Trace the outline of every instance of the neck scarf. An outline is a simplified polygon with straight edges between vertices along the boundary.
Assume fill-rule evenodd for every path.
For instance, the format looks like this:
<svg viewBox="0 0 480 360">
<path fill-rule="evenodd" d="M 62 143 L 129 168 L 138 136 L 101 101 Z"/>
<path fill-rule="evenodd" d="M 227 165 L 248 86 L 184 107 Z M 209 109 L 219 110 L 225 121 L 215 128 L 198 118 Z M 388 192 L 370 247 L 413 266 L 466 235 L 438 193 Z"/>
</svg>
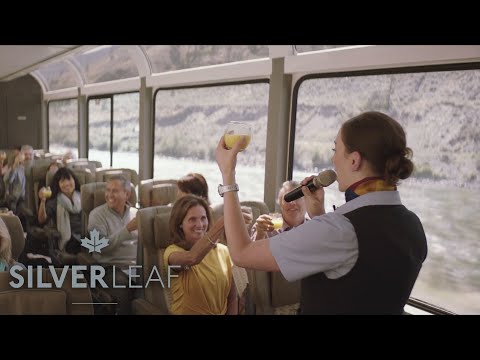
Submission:
<svg viewBox="0 0 480 360">
<path fill-rule="evenodd" d="M 383 178 L 377 177 L 367 177 L 351 185 L 345 192 L 345 198 L 347 202 L 356 198 L 369 192 L 382 191 L 393 191 L 397 190 L 396 186 L 388 184 Z"/>
<path fill-rule="evenodd" d="M 61 237 L 59 245 L 59 249 L 63 251 L 67 242 L 71 239 L 71 235 L 70 214 L 76 214 L 80 213 L 81 209 L 81 200 L 79 191 L 74 191 L 73 195 L 71 200 L 64 194 L 60 192 L 57 196 L 57 229 L 60 233 Z"/>
</svg>

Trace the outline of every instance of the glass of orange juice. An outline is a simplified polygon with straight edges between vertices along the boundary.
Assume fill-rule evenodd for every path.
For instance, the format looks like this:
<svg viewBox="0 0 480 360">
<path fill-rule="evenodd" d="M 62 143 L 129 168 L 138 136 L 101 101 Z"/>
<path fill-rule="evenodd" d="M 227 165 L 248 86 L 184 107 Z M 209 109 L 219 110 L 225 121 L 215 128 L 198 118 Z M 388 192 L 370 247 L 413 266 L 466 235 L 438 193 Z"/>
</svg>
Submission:
<svg viewBox="0 0 480 360">
<path fill-rule="evenodd" d="M 270 215 L 272 219 L 271 221 L 272 221 L 274 228 L 274 230 L 279 230 L 283 225 L 283 218 L 281 213 L 271 213 Z"/>
<path fill-rule="evenodd" d="M 44 194 L 47 199 L 51 197 L 52 196 L 52 192 L 50 187 L 48 185 L 44 190 Z"/>
<path fill-rule="evenodd" d="M 251 140 L 251 130 L 250 126 L 245 123 L 233 121 L 228 124 L 224 135 L 224 139 L 227 149 L 231 149 L 234 145 L 234 144 L 242 139 L 242 137 L 247 137 L 247 142 L 245 147 L 241 148 L 241 151 L 245 150 L 248 146 Z"/>
</svg>

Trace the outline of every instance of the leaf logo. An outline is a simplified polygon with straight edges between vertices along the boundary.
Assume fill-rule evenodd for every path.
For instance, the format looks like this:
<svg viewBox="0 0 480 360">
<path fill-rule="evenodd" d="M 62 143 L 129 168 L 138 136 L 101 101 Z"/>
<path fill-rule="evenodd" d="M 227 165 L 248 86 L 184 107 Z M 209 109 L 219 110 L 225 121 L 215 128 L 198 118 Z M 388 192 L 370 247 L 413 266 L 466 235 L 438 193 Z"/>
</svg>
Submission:
<svg viewBox="0 0 480 360">
<path fill-rule="evenodd" d="M 89 253 L 96 252 L 101 253 L 101 249 L 107 246 L 108 246 L 109 239 L 105 239 L 103 236 L 100 240 L 99 237 L 99 232 L 95 229 L 93 229 L 90 233 L 91 239 L 86 238 L 82 239 L 81 240 L 81 245 L 89 250 Z"/>
</svg>

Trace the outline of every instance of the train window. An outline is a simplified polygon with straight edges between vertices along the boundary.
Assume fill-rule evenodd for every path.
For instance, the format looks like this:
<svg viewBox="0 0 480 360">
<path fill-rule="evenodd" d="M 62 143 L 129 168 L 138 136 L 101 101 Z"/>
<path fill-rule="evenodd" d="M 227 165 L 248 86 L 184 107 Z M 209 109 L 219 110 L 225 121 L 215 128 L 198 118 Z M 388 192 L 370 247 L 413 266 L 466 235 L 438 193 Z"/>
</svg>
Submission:
<svg viewBox="0 0 480 360">
<path fill-rule="evenodd" d="M 241 185 L 239 195 L 242 200 L 264 200 L 264 186 L 268 97 L 270 85 L 266 82 L 180 89 L 157 90 L 155 98 L 154 179 L 180 178 L 190 172 L 197 172 L 203 174 L 207 180 L 210 190 L 210 199 L 212 203 L 221 203 L 221 198 L 215 195 L 216 187 L 223 181 L 214 158 L 214 151 L 229 121 L 241 121 L 250 124 L 253 133 L 252 140 L 248 148 L 238 156 L 237 179 Z"/>
<path fill-rule="evenodd" d="M 94 97 L 89 99 L 88 104 L 89 151 L 88 156 L 90 160 L 94 160 L 101 161 L 104 167 L 121 167 L 133 169 L 138 173 L 139 167 L 139 157 L 138 153 L 139 145 L 139 92 L 120 94 L 102 97 Z"/>
<path fill-rule="evenodd" d="M 43 66 L 39 69 L 37 71 L 45 81 L 48 91 L 53 91 L 72 87 L 76 87 L 77 85 L 73 71 L 67 64 L 68 63 L 62 61 Z"/>
<path fill-rule="evenodd" d="M 127 48 L 119 46 L 103 46 L 72 57 L 73 61 L 77 63 L 83 71 L 87 78 L 87 83 L 95 83 L 111 81 L 139 76 L 137 68 L 130 56 Z"/>
<path fill-rule="evenodd" d="M 352 45 L 295 45 L 295 50 L 299 53 L 324 50 L 336 48 L 347 47 Z"/>
<path fill-rule="evenodd" d="M 429 303 L 460 314 L 478 314 L 480 310 L 480 277 L 478 236 L 480 232 L 478 192 L 480 188 L 480 104 L 478 100 L 480 92 L 480 70 L 473 68 L 461 70 L 457 66 L 454 70 L 430 68 L 427 72 L 419 72 L 306 79 L 299 84 L 297 101 L 293 166 L 293 179 L 299 179 L 317 172 L 324 167 L 331 167 L 331 145 L 342 122 L 363 111 L 376 110 L 390 114 L 404 126 L 407 134 L 407 143 L 413 150 L 413 160 L 417 168 L 412 177 L 404 181 L 399 188 L 403 203 L 418 215 L 423 222 L 428 242 L 428 255 L 411 296 Z M 338 206 L 344 203 L 343 194 L 332 188 L 326 188 L 326 210 L 331 211 L 333 203 Z"/>
<path fill-rule="evenodd" d="M 93 160 L 100 161 L 104 167 L 111 167 L 111 143 L 112 101 L 111 97 L 105 97 L 103 98 L 93 98 L 88 100 L 88 159 Z"/>
<path fill-rule="evenodd" d="M 233 46 L 221 45 L 157 45 L 153 46 L 143 46 L 150 60 L 153 73 L 159 73 L 169 71 L 192 68 L 195 67 L 229 63 L 239 61 L 262 58 L 267 58 L 269 54 L 268 46 L 264 45 L 237 45 Z"/>
<path fill-rule="evenodd" d="M 49 152 L 56 154 L 63 154 L 68 151 L 71 150 L 73 154 L 77 154 L 78 144 L 78 104 L 77 99 L 69 99 L 65 100 L 57 100 L 48 102 L 49 146 Z"/>
</svg>

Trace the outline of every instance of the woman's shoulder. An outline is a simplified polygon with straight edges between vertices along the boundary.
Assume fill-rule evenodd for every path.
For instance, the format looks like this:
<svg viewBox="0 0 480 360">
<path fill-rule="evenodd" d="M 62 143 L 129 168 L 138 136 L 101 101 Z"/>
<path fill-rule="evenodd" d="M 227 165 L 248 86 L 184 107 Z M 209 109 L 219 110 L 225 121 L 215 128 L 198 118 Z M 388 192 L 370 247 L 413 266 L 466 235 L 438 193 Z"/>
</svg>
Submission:
<svg viewBox="0 0 480 360">
<path fill-rule="evenodd" d="M 165 251 L 188 251 L 184 249 L 176 244 L 172 244 L 168 246 L 167 246 Z"/>
<path fill-rule="evenodd" d="M 227 246 L 221 243 L 217 243 L 217 245 L 216 250 L 220 253 L 225 254 L 229 256 L 229 251 Z"/>
</svg>

